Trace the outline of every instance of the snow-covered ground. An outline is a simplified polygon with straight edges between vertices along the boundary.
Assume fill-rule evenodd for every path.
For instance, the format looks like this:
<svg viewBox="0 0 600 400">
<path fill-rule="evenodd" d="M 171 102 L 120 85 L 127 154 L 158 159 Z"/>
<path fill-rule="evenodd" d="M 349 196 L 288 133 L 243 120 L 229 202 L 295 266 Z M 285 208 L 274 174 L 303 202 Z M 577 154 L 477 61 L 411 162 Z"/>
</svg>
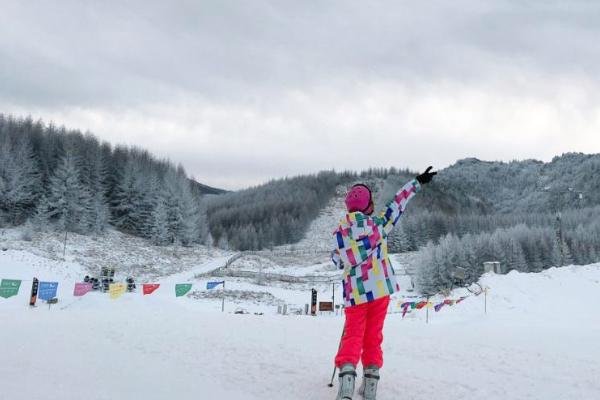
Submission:
<svg viewBox="0 0 600 400">
<path fill-rule="evenodd" d="M 130 292 L 113 301 L 106 294 L 90 293 L 80 298 L 72 297 L 73 284 L 91 269 L 71 256 L 64 261 L 29 249 L 24 243 L 7 241 L 7 251 L 0 251 L 0 278 L 30 280 L 34 275 L 43 280 L 59 280 L 59 303 L 49 308 L 42 302 L 33 310 L 27 306 L 31 282 L 25 281 L 18 296 L 0 300 L 0 353 L 0 399 L 157 399 L 180 398 L 220 399 L 334 399 L 337 388 L 327 388 L 344 317 L 338 316 L 276 315 L 277 304 L 302 305 L 308 301 L 311 283 L 291 284 L 227 278 L 227 291 L 266 294 L 262 296 L 227 298 L 225 313 L 221 312 L 220 290 L 211 299 L 201 296 L 212 271 L 224 265 L 231 253 L 211 253 L 208 249 L 182 250 L 203 255 L 196 261 L 169 266 L 161 276 L 158 266 L 147 279 L 162 286 L 150 296 Z M 429 310 L 429 323 L 425 324 L 426 310 L 414 310 L 402 318 L 397 305 L 415 294 L 403 291 L 394 301 L 384 331 L 385 364 L 380 385 L 379 400 L 419 399 L 600 399 L 600 314 L 595 306 L 600 303 L 600 264 L 552 269 L 536 274 L 511 273 L 505 276 L 485 275 L 480 283 L 490 288 L 484 313 L 485 296 L 472 296 L 457 305 L 444 307 L 439 313 Z M 175 298 L 173 284 L 193 281 L 195 295 Z M 335 276 L 326 265 L 298 266 L 309 275 Z M 331 284 L 317 284 L 321 301 L 331 296 Z M 272 266 L 271 270 L 284 273 L 291 266 Z M 248 310 L 250 314 L 233 314 L 239 306 Z M 80 243 L 77 250 L 82 253 L 88 250 Z M 401 277 L 401 286 L 407 286 L 407 277 Z M 451 298 L 467 294 L 456 291 Z M 137 250 L 140 257 L 147 253 Z"/>
</svg>

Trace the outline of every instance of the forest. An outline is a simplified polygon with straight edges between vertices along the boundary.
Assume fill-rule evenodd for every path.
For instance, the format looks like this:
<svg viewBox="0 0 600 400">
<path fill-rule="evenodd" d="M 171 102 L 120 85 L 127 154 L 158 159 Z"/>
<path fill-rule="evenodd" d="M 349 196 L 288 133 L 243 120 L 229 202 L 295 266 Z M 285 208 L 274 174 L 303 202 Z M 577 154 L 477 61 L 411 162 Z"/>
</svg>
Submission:
<svg viewBox="0 0 600 400">
<path fill-rule="evenodd" d="M 15 226 L 27 223 L 38 228 L 85 234 L 101 234 L 109 225 L 124 232 L 150 239 L 157 245 L 176 243 L 186 245 L 204 242 L 208 236 L 205 213 L 199 200 L 198 189 L 194 187 L 181 166 L 176 166 L 167 160 L 158 160 L 143 149 L 118 146 L 113 148 L 109 143 L 101 142 L 92 134 L 71 130 L 27 118 L 18 118 L 0 115 L 0 221 L 3 226 Z"/>
</svg>

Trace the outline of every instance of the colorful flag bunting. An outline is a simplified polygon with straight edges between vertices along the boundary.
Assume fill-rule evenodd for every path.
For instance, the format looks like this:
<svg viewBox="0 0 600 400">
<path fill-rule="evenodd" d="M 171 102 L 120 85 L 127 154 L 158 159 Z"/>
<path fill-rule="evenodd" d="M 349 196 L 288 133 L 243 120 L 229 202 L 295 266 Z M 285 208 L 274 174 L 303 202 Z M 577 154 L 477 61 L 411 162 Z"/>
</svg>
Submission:
<svg viewBox="0 0 600 400">
<path fill-rule="evenodd" d="M 74 296 L 83 296 L 92 290 L 93 286 L 92 283 L 87 283 L 77 282 L 79 283 L 75 283 L 74 290 Z"/>
<path fill-rule="evenodd" d="M 160 284 L 143 284 L 143 295 L 147 295 L 151 294 L 157 289 L 160 287 Z"/>
<path fill-rule="evenodd" d="M 58 282 L 39 282 L 38 291 L 38 299 L 47 301 L 57 297 L 57 292 Z"/>
<path fill-rule="evenodd" d="M 446 299 L 442 300 L 439 304 L 435 304 L 431 302 L 426 301 L 410 302 L 402 302 L 398 299 L 397 306 L 403 309 L 403 317 L 406 313 L 408 308 L 420 310 L 424 308 L 433 308 L 437 312 L 446 305 L 453 306 L 451 305 L 458 304 L 464 300 L 469 296 L 463 296 L 458 299 L 454 300 L 455 299 Z"/>
<path fill-rule="evenodd" d="M 21 280 L 2 279 L 0 282 L 0 297 L 4 298 L 8 298 L 17 295 L 19 291 Z"/>
<path fill-rule="evenodd" d="M 109 286 L 109 297 L 112 299 L 116 299 L 120 297 L 125 293 L 127 289 L 127 285 L 122 282 L 118 282 L 120 283 L 111 283 Z"/>
<path fill-rule="evenodd" d="M 180 297 L 185 295 L 186 294 L 191 290 L 192 286 L 192 284 L 176 284 L 175 288 L 176 296 L 176 297 Z"/>
</svg>

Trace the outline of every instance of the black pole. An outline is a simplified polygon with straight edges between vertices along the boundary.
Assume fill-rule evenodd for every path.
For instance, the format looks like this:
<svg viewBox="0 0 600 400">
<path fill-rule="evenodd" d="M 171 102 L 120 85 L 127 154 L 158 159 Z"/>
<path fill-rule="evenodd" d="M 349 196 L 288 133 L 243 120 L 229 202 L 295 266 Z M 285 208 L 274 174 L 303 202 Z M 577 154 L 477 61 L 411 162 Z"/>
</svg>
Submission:
<svg viewBox="0 0 600 400">
<path fill-rule="evenodd" d="M 333 382 L 335 377 L 335 373 L 337 368 L 338 367 L 334 365 L 334 367 L 331 379 L 329 385 L 328 383 L 328 387 L 333 387 Z M 341 346 L 342 338 L 343 338 L 345 330 L 345 325 L 341 335 L 338 347 L 338 353 Z"/>
<path fill-rule="evenodd" d="M 68 232 L 66 229 L 65 232 L 64 242 L 63 255 L 63 260 L 65 257 L 66 252 L 67 236 Z"/>
<path fill-rule="evenodd" d="M 335 310 L 335 283 L 332 283 L 332 299 L 333 307 Z"/>
</svg>

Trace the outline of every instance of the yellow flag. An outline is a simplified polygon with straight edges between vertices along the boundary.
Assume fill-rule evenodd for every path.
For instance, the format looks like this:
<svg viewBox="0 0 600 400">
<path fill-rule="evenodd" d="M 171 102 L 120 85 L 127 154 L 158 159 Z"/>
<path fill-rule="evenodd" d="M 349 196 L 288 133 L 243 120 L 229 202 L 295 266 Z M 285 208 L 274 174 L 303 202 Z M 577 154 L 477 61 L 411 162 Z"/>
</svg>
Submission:
<svg viewBox="0 0 600 400">
<path fill-rule="evenodd" d="M 427 308 L 431 308 L 429 309 L 433 308 L 433 303 L 432 302 L 428 302 L 427 304 Z"/>
<path fill-rule="evenodd" d="M 111 283 L 109 286 L 109 295 L 111 299 L 116 299 L 123 295 L 126 291 L 127 287 L 125 283 Z"/>
</svg>

